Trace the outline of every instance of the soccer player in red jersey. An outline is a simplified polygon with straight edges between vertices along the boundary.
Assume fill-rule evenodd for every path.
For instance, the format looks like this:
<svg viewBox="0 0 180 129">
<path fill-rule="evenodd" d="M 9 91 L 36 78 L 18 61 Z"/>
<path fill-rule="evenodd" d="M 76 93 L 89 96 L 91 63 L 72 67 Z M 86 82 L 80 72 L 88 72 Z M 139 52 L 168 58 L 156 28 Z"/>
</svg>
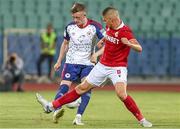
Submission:
<svg viewBox="0 0 180 129">
<path fill-rule="evenodd" d="M 40 98 L 37 98 L 42 104 L 45 111 L 53 110 L 61 107 L 65 104 L 73 101 L 77 99 L 84 93 L 93 88 L 101 86 L 102 83 L 108 78 L 111 80 L 115 88 L 116 93 L 119 99 L 123 102 L 126 107 L 136 118 L 143 127 L 152 127 L 152 123 L 151 123 L 145 119 L 145 118 L 139 109 L 132 97 L 127 94 L 127 68 L 128 56 L 131 48 L 137 52 L 141 52 L 142 48 L 138 41 L 135 38 L 130 28 L 126 25 L 123 22 L 120 18 L 117 9 L 116 9 L 112 7 L 108 7 L 102 12 L 104 22 L 106 23 L 106 32 L 105 37 L 101 40 L 99 41 L 99 45 L 100 47 L 103 42 L 104 46 L 98 51 L 93 55 L 91 60 L 92 62 L 96 62 L 98 56 L 102 55 L 99 62 L 96 65 L 92 70 L 84 81 L 74 89 L 59 99 L 53 101 L 48 103 L 44 100 Z M 54 117 L 58 118 L 62 116 L 61 109 L 59 109 L 59 111 Z"/>
</svg>

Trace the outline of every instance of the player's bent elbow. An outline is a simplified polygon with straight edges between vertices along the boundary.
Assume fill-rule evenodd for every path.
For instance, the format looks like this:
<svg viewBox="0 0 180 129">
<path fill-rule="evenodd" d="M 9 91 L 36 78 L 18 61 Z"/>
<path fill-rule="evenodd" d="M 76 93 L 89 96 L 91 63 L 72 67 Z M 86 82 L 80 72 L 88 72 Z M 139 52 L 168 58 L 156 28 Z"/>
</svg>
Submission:
<svg viewBox="0 0 180 129">
<path fill-rule="evenodd" d="M 138 51 L 138 52 L 142 52 L 142 46 Z"/>
<path fill-rule="evenodd" d="M 141 46 L 137 48 L 136 51 L 138 52 L 142 52 L 142 47 Z"/>
</svg>

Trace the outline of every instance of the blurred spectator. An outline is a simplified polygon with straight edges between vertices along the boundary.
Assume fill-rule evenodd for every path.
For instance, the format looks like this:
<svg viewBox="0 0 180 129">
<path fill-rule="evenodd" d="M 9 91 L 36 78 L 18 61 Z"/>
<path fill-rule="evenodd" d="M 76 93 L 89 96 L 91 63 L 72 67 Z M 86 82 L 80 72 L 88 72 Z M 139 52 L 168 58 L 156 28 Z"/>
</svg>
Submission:
<svg viewBox="0 0 180 129">
<path fill-rule="evenodd" d="M 48 77 L 51 78 L 52 78 L 52 74 L 51 72 L 53 64 L 53 60 L 55 55 L 56 49 L 55 50 L 55 45 L 57 38 L 56 34 L 53 29 L 53 27 L 51 23 L 48 24 L 46 29 L 47 29 L 45 33 L 42 33 L 41 38 L 41 53 L 39 58 L 37 62 L 37 66 L 38 76 L 40 77 L 42 74 L 41 70 L 41 66 L 42 62 L 46 59 L 48 60 Z"/>
<path fill-rule="evenodd" d="M 17 87 L 16 91 L 21 92 L 23 91 L 22 86 L 23 86 L 24 78 L 24 74 L 23 67 L 24 63 L 22 59 L 15 53 L 12 53 L 8 58 L 8 59 L 4 65 L 2 69 L 3 71 L 3 76 L 4 88 L 5 86 L 4 91 L 12 91 L 13 89 L 14 84 L 17 83 Z"/>
</svg>

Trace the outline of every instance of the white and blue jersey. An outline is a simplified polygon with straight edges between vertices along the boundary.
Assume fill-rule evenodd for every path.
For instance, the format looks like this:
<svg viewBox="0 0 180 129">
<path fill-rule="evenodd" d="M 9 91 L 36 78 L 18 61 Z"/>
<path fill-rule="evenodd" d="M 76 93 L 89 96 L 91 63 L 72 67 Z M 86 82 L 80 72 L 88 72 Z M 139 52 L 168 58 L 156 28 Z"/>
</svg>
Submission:
<svg viewBox="0 0 180 129">
<path fill-rule="evenodd" d="M 96 41 L 97 37 L 98 39 L 102 39 L 103 37 L 103 30 L 101 24 L 98 23 L 92 20 L 89 20 L 88 18 L 88 23 L 84 28 L 80 28 L 73 22 L 67 25 L 64 32 L 64 40 L 65 38 L 68 42 L 69 40 L 69 46 L 68 51 L 66 54 L 66 61 L 62 72 L 61 77 L 63 80 L 76 81 L 77 79 L 81 79 L 87 76 L 92 69 L 94 64 L 90 62 L 90 60 L 91 56 L 94 51 Z"/>
<path fill-rule="evenodd" d="M 64 40 L 65 38 L 68 42 L 69 40 L 69 48 L 67 53 L 66 54 L 66 61 L 65 63 L 75 64 L 90 65 L 94 65 L 90 62 L 91 54 L 93 53 L 95 45 L 96 39 L 101 39 L 103 38 L 102 29 L 103 31 L 101 24 L 98 23 L 92 20 L 89 20 L 88 18 L 88 23 L 85 28 L 80 28 L 73 22 L 67 25 L 64 32 Z"/>
</svg>

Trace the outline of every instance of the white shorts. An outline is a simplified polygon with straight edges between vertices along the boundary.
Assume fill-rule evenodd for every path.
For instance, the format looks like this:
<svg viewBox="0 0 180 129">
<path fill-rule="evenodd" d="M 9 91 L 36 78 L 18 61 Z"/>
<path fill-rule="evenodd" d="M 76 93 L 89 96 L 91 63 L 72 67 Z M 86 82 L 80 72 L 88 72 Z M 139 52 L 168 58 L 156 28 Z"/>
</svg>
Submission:
<svg viewBox="0 0 180 129">
<path fill-rule="evenodd" d="M 100 86 L 108 77 L 112 82 L 114 86 L 117 82 L 122 82 L 127 83 L 127 68 L 125 67 L 109 67 L 104 65 L 99 62 L 95 65 L 95 66 L 91 71 L 89 74 L 86 79 L 90 84 L 97 86 Z"/>
</svg>

